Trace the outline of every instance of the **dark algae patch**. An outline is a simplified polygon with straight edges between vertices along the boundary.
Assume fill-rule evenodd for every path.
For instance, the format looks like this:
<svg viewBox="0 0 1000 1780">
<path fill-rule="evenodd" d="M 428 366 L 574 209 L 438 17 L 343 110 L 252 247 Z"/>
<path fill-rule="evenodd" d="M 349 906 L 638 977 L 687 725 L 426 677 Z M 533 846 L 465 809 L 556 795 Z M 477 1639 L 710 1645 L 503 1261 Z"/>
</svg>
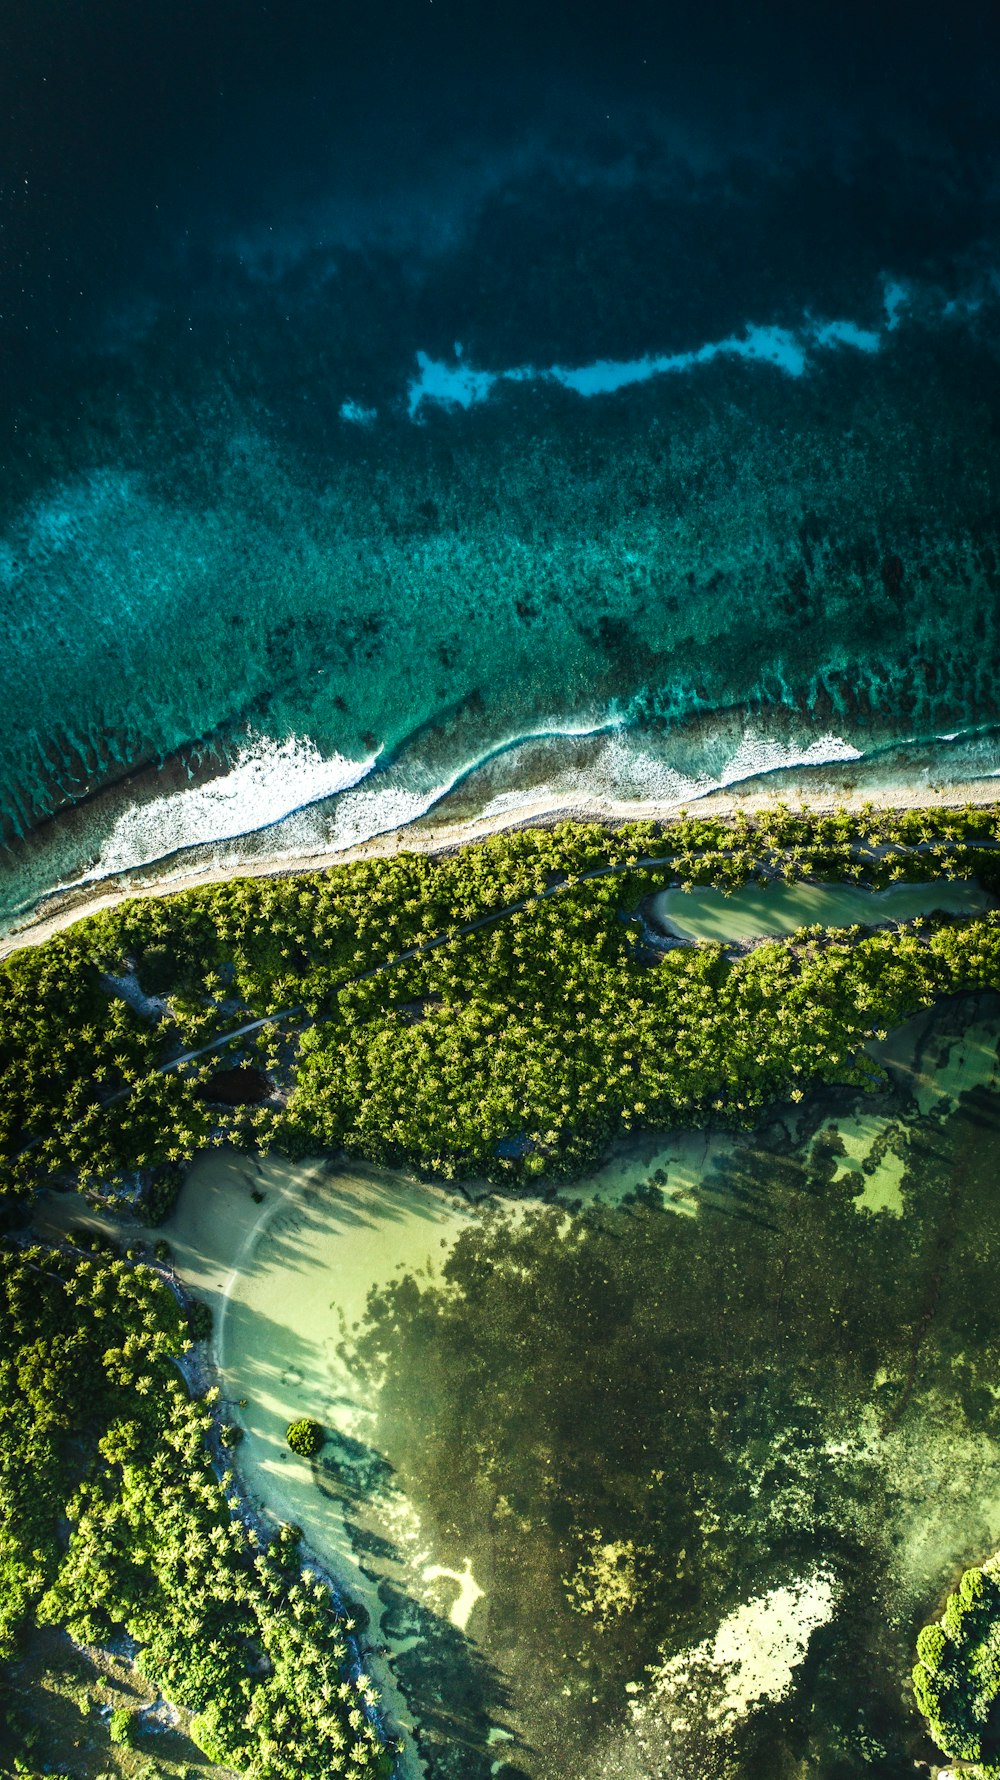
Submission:
<svg viewBox="0 0 1000 1780">
<path fill-rule="evenodd" d="M 993 1086 L 978 1085 L 942 1114 L 920 1118 L 900 1088 L 880 1103 L 904 1162 L 902 1215 L 858 1209 L 864 1172 L 839 1171 L 835 1110 L 809 1102 L 794 1140 L 782 1124 L 738 1141 L 701 1181 L 694 1218 L 668 1210 L 653 1180 L 622 1204 L 536 1206 L 515 1220 L 501 1203 L 458 1239 L 439 1284 L 403 1277 L 374 1296 L 356 1344 L 377 1406 L 379 1444 L 445 1564 L 470 1563 L 483 1593 L 471 1625 L 476 1661 L 494 1668 L 494 1720 L 515 1733 L 510 1758 L 530 1776 L 819 1776 L 906 1776 L 929 1750 L 908 1682 L 920 1620 L 968 1555 L 1000 1536 L 1000 1421 L 994 1388 L 1000 1354 L 1000 1311 L 995 1290 L 1000 1214 L 995 1178 L 1000 1102 Z M 756 1606 L 754 1642 L 779 1650 L 764 1699 L 735 1713 L 742 1673 L 705 1657 L 719 1631 Z M 783 1667 L 777 1626 L 809 1584 L 826 1605 Z M 497 1744 L 486 1745 L 479 1766 L 432 1741 L 433 1774 L 486 1774 Z M 429 1654 L 418 1647 L 400 1662 L 416 1687 L 426 1686 Z M 966 1002 L 966 1023 L 984 1011 Z"/>
</svg>

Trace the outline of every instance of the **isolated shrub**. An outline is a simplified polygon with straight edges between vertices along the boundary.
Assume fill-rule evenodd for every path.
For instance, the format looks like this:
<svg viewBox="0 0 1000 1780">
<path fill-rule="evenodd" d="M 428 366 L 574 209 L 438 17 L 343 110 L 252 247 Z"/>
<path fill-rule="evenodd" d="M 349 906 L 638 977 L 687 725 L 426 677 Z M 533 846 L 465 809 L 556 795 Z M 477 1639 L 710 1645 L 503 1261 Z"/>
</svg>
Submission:
<svg viewBox="0 0 1000 1780">
<path fill-rule="evenodd" d="M 1000 1710 L 1000 1563 L 995 1557 L 979 1568 L 965 1571 L 958 1590 L 948 1597 L 941 1621 L 923 1628 L 917 1638 L 917 1663 L 913 1672 L 914 1695 L 937 1744 L 950 1757 L 982 1764 L 977 1773 L 998 1773 L 997 1717 Z"/>
<path fill-rule="evenodd" d="M 109 1736 L 112 1743 L 118 1745 L 133 1746 L 137 1729 L 137 1714 L 127 1706 L 119 1706 L 112 1711 L 109 1721 Z"/>
<path fill-rule="evenodd" d="M 205 1303 L 199 1300 L 192 1304 L 189 1315 L 189 1322 L 193 1341 L 207 1340 L 211 1336 L 213 1325 L 212 1309 Z"/>
<path fill-rule="evenodd" d="M 310 1458 L 315 1456 L 320 1451 L 325 1439 L 325 1432 L 321 1424 L 308 1418 L 302 1418 L 289 1425 L 286 1434 L 287 1443 L 291 1450 L 299 1456 Z"/>
</svg>

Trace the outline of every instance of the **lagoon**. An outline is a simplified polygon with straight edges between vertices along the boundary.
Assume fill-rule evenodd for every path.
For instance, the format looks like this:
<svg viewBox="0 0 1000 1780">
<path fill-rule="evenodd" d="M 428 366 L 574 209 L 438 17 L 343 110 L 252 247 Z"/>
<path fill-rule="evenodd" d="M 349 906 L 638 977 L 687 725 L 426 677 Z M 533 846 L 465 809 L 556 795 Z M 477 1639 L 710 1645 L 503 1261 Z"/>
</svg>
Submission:
<svg viewBox="0 0 1000 1780">
<path fill-rule="evenodd" d="M 789 934 L 804 926 L 838 927 L 908 921 L 940 911 L 967 916 L 984 911 L 993 901 L 974 879 L 938 880 L 929 882 L 897 884 L 878 892 L 857 885 L 773 882 L 763 885 L 751 881 L 728 894 L 714 887 L 670 888 L 655 895 L 650 905 L 653 922 L 675 938 L 729 944 Z"/>
<path fill-rule="evenodd" d="M 368 1615 L 362 1637 L 393 1722 L 408 1731 L 404 1773 L 434 1780 L 548 1780 L 555 1774 L 609 1780 L 679 1768 L 714 1776 L 716 1723 L 739 1780 L 775 1749 L 792 1759 L 802 1715 L 817 1726 L 811 1773 L 838 1775 L 838 1748 L 859 1721 L 880 1723 L 899 1764 L 914 1757 L 897 1681 L 910 1657 L 909 1633 L 970 1554 L 1000 1542 L 1000 1447 L 977 1362 L 958 1391 L 953 1369 L 969 1318 L 983 1315 L 985 1259 L 1000 1242 L 992 1158 L 1000 1130 L 996 998 L 979 996 L 922 1016 L 885 1046 L 888 1083 L 876 1102 L 815 1095 L 751 1132 L 647 1133 L 553 1196 L 467 1198 L 385 1169 L 214 1152 L 195 1162 L 166 1235 L 182 1278 L 213 1305 L 225 1413 L 246 1430 L 235 1459 L 243 1482 L 268 1515 L 302 1525 L 310 1550 Z M 770 1704 L 733 1707 L 733 1676 L 718 1654 L 762 1615 L 776 1651 Z M 300 1414 L 322 1421 L 328 1440 L 311 1463 L 287 1451 L 284 1428 Z M 948 1285 L 930 1329 L 923 1324 L 928 1263 L 944 1255 Z M 951 1094 L 929 1110 L 921 1086 L 930 1061 Z M 919 1383 L 907 1387 L 914 1331 L 922 1339 Z M 863 1563 L 871 1585 L 855 1589 L 855 1563 Z"/>
</svg>

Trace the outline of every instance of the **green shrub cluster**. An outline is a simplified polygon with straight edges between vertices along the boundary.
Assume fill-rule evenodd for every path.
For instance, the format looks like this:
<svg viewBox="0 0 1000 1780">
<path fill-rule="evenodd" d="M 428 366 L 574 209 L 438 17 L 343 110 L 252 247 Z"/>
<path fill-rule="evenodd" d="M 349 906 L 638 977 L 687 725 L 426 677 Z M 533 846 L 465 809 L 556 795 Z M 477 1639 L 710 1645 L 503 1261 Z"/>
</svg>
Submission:
<svg viewBox="0 0 1000 1780">
<path fill-rule="evenodd" d="M 189 1323 L 192 1341 L 207 1341 L 211 1336 L 213 1325 L 213 1318 L 210 1306 L 201 1300 L 196 1300 L 190 1305 L 189 1316 Z"/>
<path fill-rule="evenodd" d="M 950 1757 L 974 1765 L 974 1776 L 1000 1776 L 1000 1558 L 995 1558 L 980 1567 L 965 1571 L 958 1591 L 949 1596 L 942 1619 L 923 1628 L 917 1640 L 917 1663 L 913 1672 L 914 1694 L 937 1745 Z"/>
<path fill-rule="evenodd" d="M 0 966 L 0 1190 L 25 1191 L 56 1173 L 87 1186 L 139 1171 L 150 1221 L 168 1209 L 182 1164 L 198 1149 L 223 1140 L 290 1150 L 342 1144 L 373 1159 L 410 1159 L 441 1173 L 527 1174 L 578 1166 L 619 1124 L 671 1123 L 723 1109 L 735 1118 L 818 1079 L 860 1080 L 856 1052 L 868 1031 L 908 1014 L 938 995 L 995 981 L 997 934 L 991 920 L 944 928 L 920 941 L 910 932 L 770 944 L 734 961 L 712 946 L 671 953 L 657 969 L 646 968 L 627 918 L 648 892 L 675 881 L 733 887 L 762 872 L 886 882 L 894 877 L 996 871 L 997 811 L 793 815 L 780 809 L 753 820 L 682 819 L 667 828 L 570 824 L 495 838 L 438 861 L 411 854 L 283 879 L 236 880 L 165 898 L 135 899 L 91 918 Z M 162 1069 L 250 1020 L 277 1018 L 222 1051 L 226 1063 L 252 1062 L 276 1075 L 285 1091 L 280 1104 L 224 1109 L 202 1100 L 197 1088 L 219 1065 L 219 1053 Z M 110 993 L 102 974 L 135 962 L 140 981 L 166 992 L 170 1012 L 152 1023 Z"/>
<path fill-rule="evenodd" d="M 136 1713 L 125 1705 L 112 1710 L 108 1725 L 110 1741 L 115 1745 L 132 1746 L 135 1741 L 138 1725 Z"/>
<path fill-rule="evenodd" d="M 367 1677 L 354 1673 L 349 1631 L 326 1586 L 300 1571 L 293 1544 L 276 1540 L 270 1548 L 250 1535 L 214 1472 L 205 1437 L 212 1418 L 205 1404 L 189 1400 L 171 1360 L 188 1342 L 183 1317 L 173 1297 L 149 1269 L 102 1257 L 83 1259 L 36 1247 L 0 1253 L 0 1657 L 14 1654 L 19 1626 L 28 1617 L 63 1626 L 78 1640 L 103 1645 L 124 1631 L 141 1645 L 137 1663 L 149 1684 L 195 1714 L 193 1736 L 209 1758 L 268 1780 L 323 1780 L 340 1773 L 354 1780 L 390 1773 L 391 1761 L 372 1716 L 376 1698 Z"/>
<path fill-rule="evenodd" d="M 325 1434 L 322 1424 L 307 1418 L 302 1418 L 291 1423 L 287 1428 L 286 1437 L 288 1446 L 296 1455 L 308 1458 L 316 1456 L 324 1444 Z"/>
</svg>

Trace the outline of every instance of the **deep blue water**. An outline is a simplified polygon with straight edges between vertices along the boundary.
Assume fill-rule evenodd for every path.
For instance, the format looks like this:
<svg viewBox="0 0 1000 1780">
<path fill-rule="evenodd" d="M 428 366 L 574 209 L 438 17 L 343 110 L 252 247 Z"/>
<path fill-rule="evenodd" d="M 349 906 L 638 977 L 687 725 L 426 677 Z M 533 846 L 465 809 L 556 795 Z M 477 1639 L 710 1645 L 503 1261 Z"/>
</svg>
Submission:
<svg viewBox="0 0 1000 1780">
<path fill-rule="evenodd" d="M 998 770 L 998 320 L 1000 316 L 1000 30 L 991 8 L 716 6 L 537 7 L 106 4 L 27 0 L 6 10 L 0 73 L 0 804 L 5 842 L 0 897 L 7 918 L 58 884 L 241 834 L 308 805 L 261 845 L 340 844 L 414 817 L 447 792 L 457 813 L 544 787 L 550 796 L 681 800 L 705 785 L 833 757 L 866 783 L 960 783 Z"/>
</svg>

